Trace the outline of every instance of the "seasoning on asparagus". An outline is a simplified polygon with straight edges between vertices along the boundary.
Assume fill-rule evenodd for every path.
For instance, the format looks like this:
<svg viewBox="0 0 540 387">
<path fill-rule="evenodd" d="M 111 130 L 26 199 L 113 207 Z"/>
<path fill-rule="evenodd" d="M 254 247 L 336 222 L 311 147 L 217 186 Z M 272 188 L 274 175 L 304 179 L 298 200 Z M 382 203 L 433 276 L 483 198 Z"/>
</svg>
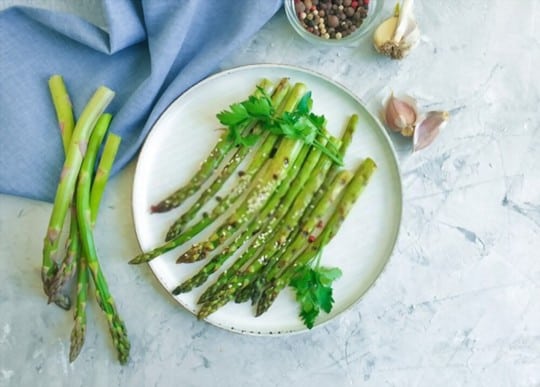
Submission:
<svg viewBox="0 0 540 387">
<path fill-rule="evenodd" d="M 166 241 L 173 239 L 178 236 L 187 224 L 194 219 L 198 212 L 207 202 L 213 198 L 226 182 L 238 168 L 251 151 L 251 147 L 245 146 L 238 146 L 235 153 L 231 158 L 208 188 L 203 191 L 197 201 L 173 223 L 167 234 Z M 282 78 L 278 84 L 272 94 L 272 104 L 277 106 L 281 105 L 289 90 L 289 83 L 287 78 Z M 250 124 L 255 127 L 251 133 L 258 138 L 261 133 L 262 129 L 256 120 Z M 255 92 L 255 96 L 259 96 L 263 93 L 263 89 L 259 89 Z"/>
<path fill-rule="evenodd" d="M 352 173 L 347 170 L 341 170 L 335 177 L 329 187 L 308 218 L 305 223 L 301 224 L 294 237 L 285 247 L 277 251 L 272 252 L 265 266 L 258 277 L 259 281 L 254 281 L 254 285 L 250 292 L 256 292 L 256 294 L 252 294 L 251 297 L 255 302 L 261 290 L 269 280 L 275 276 L 294 259 L 299 252 L 306 246 L 314 241 L 317 233 L 324 225 L 326 215 L 331 211 L 335 203 L 338 199 L 344 188 L 352 178 Z"/>
<path fill-rule="evenodd" d="M 296 229 L 296 223 L 292 220 L 298 220 L 304 211 L 296 210 L 295 205 L 301 205 L 305 208 L 308 205 L 303 201 L 304 195 L 299 195 L 293 206 L 288 214 L 294 214 L 286 217 L 273 237 L 263 246 L 263 251 L 254 258 L 247 267 L 238 273 L 234 273 L 225 287 L 218 291 L 211 300 L 206 301 L 201 307 L 198 314 L 198 318 L 205 318 L 229 301 L 234 298 L 236 292 L 243 288 L 252 282 L 259 272 L 287 241 L 289 234 Z M 343 189 L 344 185 L 337 178 L 324 198 L 328 203 L 333 203 L 336 193 Z M 301 193 L 310 192 L 306 196 L 312 197 L 314 191 L 307 189 Z M 320 160 L 328 160 L 328 158 L 324 157 Z M 311 182 L 318 179 L 310 179 Z"/>
<path fill-rule="evenodd" d="M 212 274 L 220 268 L 230 256 L 231 256 L 240 248 L 254 235 L 259 236 L 258 232 L 272 217 L 276 207 L 284 196 L 288 195 L 290 186 L 295 180 L 297 175 L 303 167 L 304 161 L 310 149 L 310 146 L 304 146 L 288 174 L 279 187 L 265 206 L 257 218 L 253 219 L 247 228 L 228 245 L 223 249 L 221 253 L 216 255 L 208 262 L 193 276 L 176 287 L 172 293 L 176 295 L 187 292 L 203 284 L 208 278 Z"/>
<path fill-rule="evenodd" d="M 322 197 L 327 190 L 341 168 L 338 164 L 333 163 L 327 173 L 321 186 L 317 189 L 303 214 L 301 220 L 297 223 L 301 225 L 306 223 L 315 206 L 319 203 Z M 260 275 L 251 284 L 240 291 L 236 296 L 235 301 L 240 302 L 246 301 L 251 297 L 253 305 L 255 304 L 265 283 L 265 279 L 264 275 Z M 339 156 L 343 159 L 351 142 L 358 123 L 358 115 L 353 114 L 349 119 L 340 140 L 339 151 Z M 291 190 L 303 188 L 305 181 L 300 181 L 298 186 L 292 187 Z M 275 225 L 271 225 L 270 233 L 272 233 Z M 265 272 L 269 269 L 267 264 L 263 271 Z M 285 211 L 287 211 L 288 206 L 284 206 Z"/>
<path fill-rule="evenodd" d="M 244 123 L 234 139 L 229 132 L 224 132 L 208 156 L 203 162 L 198 170 L 189 182 L 161 201 L 151 207 L 151 211 L 157 213 L 166 212 L 181 205 L 187 199 L 197 192 L 200 188 L 212 175 L 222 162 L 228 153 L 234 148 L 238 141 L 244 141 L 251 142 L 254 138 L 249 136 L 249 128 L 246 128 L 252 123 Z M 270 87 L 272 83 L 268 80 L 264 79 L 259 86 L 261 90 Z"/>
<path fill-rule="evenodd" d="M 262 293 L 257 305 L 256 314 L 258 316 L 268 310 L 281 291 L 289 284 L 293 277 L 297 274 L 299 269 L 309 264 L 312 260 L 331 240 L 336 234 L 356 201 L 365 188 L 376 169 L 376 164 L 372 159 L 368 158 L 356 170 L 352 180 L 348 184 L 336 209 L 325 226 L 321 234 L 310 244 L 306 248 L 295 260 L 278 275 L 272 279 Z"/>
<path fill-rule="evenodd" d="M 138 255 L 129 262 L 131 264 L 138 264 L 147 262 L 179 246 L 193 238 L 210 225 L 218 218 L 226 212 L 245 192 L 249 187 L 256 176 L 266 163 L 276 143 L 280 140 L 279 136 L 269 133 L 258 150 L 257 150 L 249 164 L 245 170 L 241 171 L 239 181 L 226 196 L 221 199 L 216 207 L 207 216 L 203 216 L 201 220 L 191 227 L 167 242 L 147 252 Z M 302 96 L 295 90 L 291 90 L 282 105 L 283 110 L 293 109 Z"/>
</svg>

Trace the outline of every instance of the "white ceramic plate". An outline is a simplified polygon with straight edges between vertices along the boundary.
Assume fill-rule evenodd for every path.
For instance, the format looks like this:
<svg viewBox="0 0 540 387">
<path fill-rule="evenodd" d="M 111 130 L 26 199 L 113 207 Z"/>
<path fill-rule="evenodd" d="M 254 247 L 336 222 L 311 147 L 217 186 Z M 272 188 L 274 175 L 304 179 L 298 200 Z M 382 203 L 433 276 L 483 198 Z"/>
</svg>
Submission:
<svg viewBox="0 0 540 387">
<path fill-rule="evenodd" d="M 216 113 L 247 97 L 263 77 L 276 82 L 282 77 L 290 77 L 291 83 L 303 81 L 312 92 L 314 113 L 325 115 L 328 121 L 328 130 L 337 136 L 341 134 L 350 115 L 356 113 L 360 116 L 358 128 L 345 160 L 346 167 L 355 168 L 362 159 L 369 156 L 377 162 L 378 169 L 364 192 L 357 202 L 337 235 L 324 250 L 323 265 L 340 267 L 344 275 L 334 283 L 334 307 L 330 314 L 321 313 L 315 325 L 326 322 L 355 304 L 374 282 L 382 271 L 391 254 L 396 241 L 401 221 L 402 201 L 401 181 L 395 153 L 386 132 L 355 96 L 343 87 L 318 74 L 295 67 L 280 65 L 251 65 L 228 70 L 209 77 L 184 93 L 165 110 L 154 126 L 141 151 L 135 174 L 133 192 L 133 209 L 136 232 L 142 250 L 147 251 L 161 244 L 169 226 L 197 197 L 192 198 L 179 208 L 164 214 L 150 214 L 150 206 L 158 202 L 189 179 L 215 144 L 219 136 Z M 298 316 L 299 309 L 290 289 L 285 289 L 267 312 L 259 317 L 254 317 L 250 303 L 238 304 L 230 303 L 206 319 L 209 323 L 236 332 L 260 335 L 292 333 L 307 330 Z M 150 266 L 160 283 L 170 292 L 180 283 L 195 273 L 205 263 L 176 264 L 175 259 L 192 244 L 188 243 L 151 261 Z M 197 312 L 196 300 L 206 285 L 189 293 L 174 298 L 193 314 Z M 215 228 L 211 227 L 191 242 L 200 241 Z"/>
</svg>

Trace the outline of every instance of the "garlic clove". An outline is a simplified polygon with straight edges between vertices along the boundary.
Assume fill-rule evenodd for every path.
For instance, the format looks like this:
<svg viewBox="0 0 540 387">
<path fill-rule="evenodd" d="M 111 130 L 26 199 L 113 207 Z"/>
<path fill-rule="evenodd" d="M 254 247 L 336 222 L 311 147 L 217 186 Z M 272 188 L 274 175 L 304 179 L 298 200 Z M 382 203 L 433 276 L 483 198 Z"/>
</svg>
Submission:
<svg viewBox="0 0 540 387">
<path fill-rule="evenodd" d="M 449 113 L 446 111 L 431 111 L 426 114 L 424 119 L 419 123 L 414 131 L 413 140 L 413 151 L 417 151 L 423 149 L 432 143 L 449 119 Z"/>
<path fill-rule="evenodd" d="M 418 119 L 418 111 L 415 100 L 411 97 L 405 96 L 398 98 L 392 93 L 386 103 L 383 112 L 383 116 L 386 126 L 392 131 L 401 133 L 404 136 L 409 137 L 413 135 Z"/>
<path fill-rule="evenodd" d="M 373 36 L 373 43 L 375 48 L 378 52 L 395 59 L 403 59 L 417 44 L 420 37 L 420 32 L 413 13 L 413 0 L 405 0 L 402 7 L 396 6 L 396 10 L 395 15 L 383 21 L 376 29 Z"/>
<path fill-rule="evenodd" d="M 413 0 L 404 0 L 401 7 L 397 6 L 396 10 L 398 21 L 393 37 L 393 41 L 398 43 L 405 37 L 407 33 L 411 28 L 412 24 L 416 24 L 416 22 L 413 13 Z"/>
<path fill-rule="evenodd" d="M 385 54 L 385 49 L 384 45 L 388 42 L 392 40 L 397 27 L 398 21 L 398 17 L 392 16 L 381 23 L 376 29 L 374 33 L 373 40 L 374 46 L 377 51 L 381 53 Z"/>
</svg>

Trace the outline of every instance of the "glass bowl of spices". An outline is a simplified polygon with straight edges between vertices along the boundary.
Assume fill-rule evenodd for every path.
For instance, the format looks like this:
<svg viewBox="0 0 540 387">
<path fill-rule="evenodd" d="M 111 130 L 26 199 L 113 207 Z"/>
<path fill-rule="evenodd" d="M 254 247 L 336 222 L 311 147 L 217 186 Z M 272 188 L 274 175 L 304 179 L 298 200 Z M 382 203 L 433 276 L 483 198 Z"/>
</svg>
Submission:
<svg viewBox="0 0 540 387">
<path fill-rule="evenodd" d="M 315 44 L 342 46 L 354 46 L 371 28 L 383 5 L 383 0 L 284 0 L 285 12 L 290 23 L 297 33 L 310 42 Z"/>
</svg>

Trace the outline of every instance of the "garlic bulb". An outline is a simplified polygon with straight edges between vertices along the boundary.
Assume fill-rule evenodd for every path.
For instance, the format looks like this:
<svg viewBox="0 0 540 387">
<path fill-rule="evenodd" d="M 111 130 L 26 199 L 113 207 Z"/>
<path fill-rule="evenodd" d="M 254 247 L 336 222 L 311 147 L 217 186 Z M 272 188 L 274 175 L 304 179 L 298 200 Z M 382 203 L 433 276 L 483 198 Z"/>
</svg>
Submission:
<svg viewBox="0 0 540 387">
<path fill-rule="evenodd" d="M 376 29 L 373 36 L 373 43 L 377 51 L 394 59 L 403 59 L 418 42 L 420 37 L 420 32 L 413 13 L 413 0 L 404 0 L 402 6 L 397 5 L 393 16 L 383 21 Z"/>
<path fill-rule="evenodd" d="M 382 113 L 383 119 L 387 127 L 392 131 L 401 133 L 404 137 L 409 137 L 413 135 L 419 116 L 416 101 L 412 97 L 406 96 L 402 96 L 398 98 L 392 93 L 386 102 Z"/>
</svg>

